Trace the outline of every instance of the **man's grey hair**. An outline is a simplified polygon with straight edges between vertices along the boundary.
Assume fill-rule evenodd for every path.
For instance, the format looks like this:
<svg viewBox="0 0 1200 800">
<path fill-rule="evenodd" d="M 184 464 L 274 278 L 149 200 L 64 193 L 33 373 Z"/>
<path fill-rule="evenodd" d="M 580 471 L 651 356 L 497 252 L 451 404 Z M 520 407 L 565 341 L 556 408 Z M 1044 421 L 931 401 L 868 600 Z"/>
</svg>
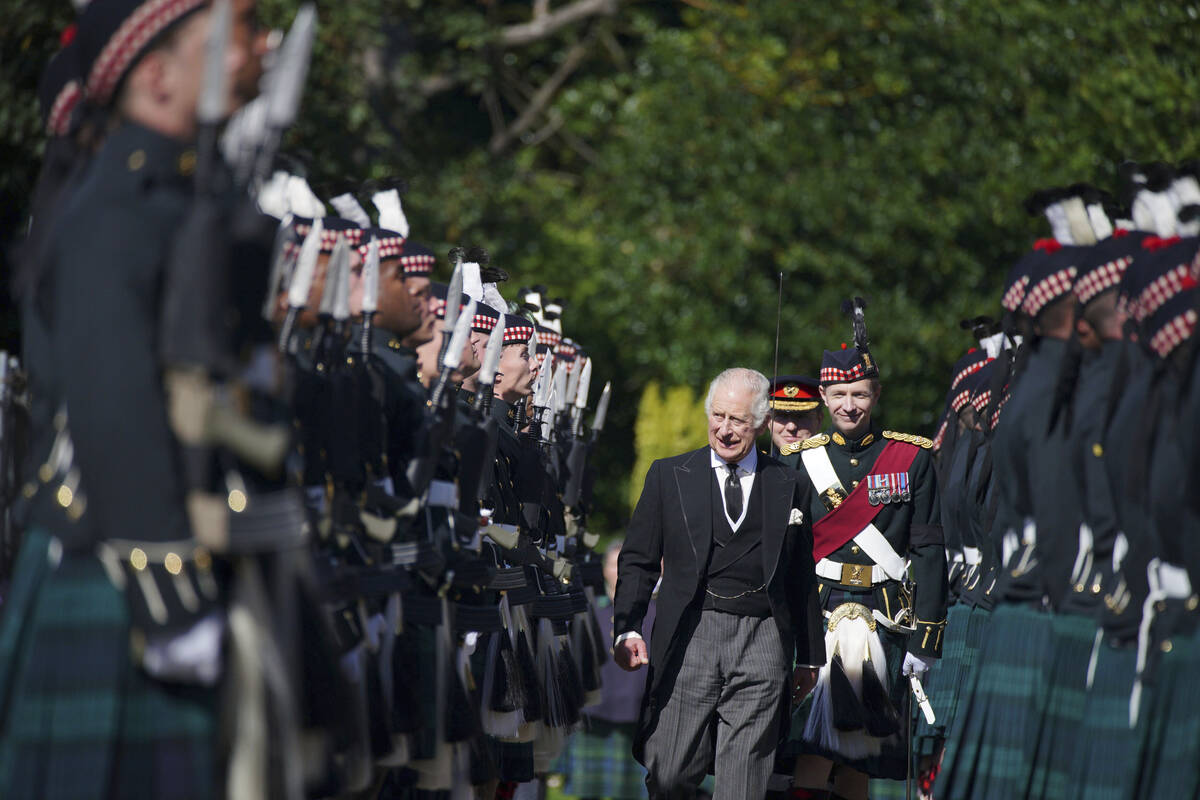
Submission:
<svg viewBox="0 0 1200 800">
<path fill-rule="evenodd" d="M 705 401 L 705 415 L 711 415 L 714 396 L 719 389 L 741 389 L 749 392 L 752 396 L 751 411 L 753 425 L 756 429 L 764 423 L 769 412 L 769 396 L 770 382 L 766 376 L 754 369 L 736 367 L 725 370 L 715 377 L 710 384 Z"/>
</svg>

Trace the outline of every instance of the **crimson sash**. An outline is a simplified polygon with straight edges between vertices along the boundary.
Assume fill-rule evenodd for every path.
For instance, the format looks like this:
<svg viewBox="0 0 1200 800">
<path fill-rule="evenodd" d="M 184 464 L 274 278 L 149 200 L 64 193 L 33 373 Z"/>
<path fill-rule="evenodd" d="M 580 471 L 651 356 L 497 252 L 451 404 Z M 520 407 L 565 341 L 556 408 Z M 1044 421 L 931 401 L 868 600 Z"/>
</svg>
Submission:
<svg viewBox="0 0 1200 800">
<path fill-rule="evenodd" d="M 871 505 L 868 498 L 868 481 L 865 477 L 850 493 L 842 503 L 827 513 L 813 524 L 814 561 L 818 561 L 834 552 L 851 540 L 869 524 L 883 508 L 885 504 Z M 890 439 L 872 467 L 870 475 L 890 473 L 907 472 L 921 448 L 914 444 Z"/>
</svg>

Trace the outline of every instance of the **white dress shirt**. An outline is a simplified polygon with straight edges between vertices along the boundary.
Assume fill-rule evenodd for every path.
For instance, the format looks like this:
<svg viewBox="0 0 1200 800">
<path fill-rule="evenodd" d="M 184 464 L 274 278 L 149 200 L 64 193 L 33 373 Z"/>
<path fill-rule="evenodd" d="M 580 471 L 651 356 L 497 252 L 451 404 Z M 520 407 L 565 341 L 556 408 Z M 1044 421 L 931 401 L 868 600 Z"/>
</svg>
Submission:
<svg viewBox="0 0 1200 800">
<path fill-rule="evenodd" d="M 754 482 L 757 465 L 757 449 L 752 447 L 748 454 L 737 462 L 737 475 L 741 485 L 743 501 L 740 515 L 736 520 L 731 517 L 725 499 L 725 483 L 729 474 L 728 463 L 724 460 L 710 447 L 710 458 L 712 467 L 716 474 L 716 479 L 726 518 L 735 534 L 746 517 L 750 494 Z"/>
</svg>

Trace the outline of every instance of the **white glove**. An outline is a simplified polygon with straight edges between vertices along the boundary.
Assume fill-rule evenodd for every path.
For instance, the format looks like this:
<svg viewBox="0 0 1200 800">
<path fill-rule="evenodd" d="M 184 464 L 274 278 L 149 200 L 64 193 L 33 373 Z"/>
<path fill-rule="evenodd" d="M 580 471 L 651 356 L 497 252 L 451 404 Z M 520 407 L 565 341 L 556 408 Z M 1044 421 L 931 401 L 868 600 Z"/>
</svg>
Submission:
<svg viewBox="0 0 1200 800">
<path fill-rule="evenodd" d="M 906 653 L 902 668 L 902 674 L 906 677 L 915 676 L 921 678 L 929 669 L 932 665 L 934 660 L 931 658 L 921 656 L 910 653 Z"/>
</svg>

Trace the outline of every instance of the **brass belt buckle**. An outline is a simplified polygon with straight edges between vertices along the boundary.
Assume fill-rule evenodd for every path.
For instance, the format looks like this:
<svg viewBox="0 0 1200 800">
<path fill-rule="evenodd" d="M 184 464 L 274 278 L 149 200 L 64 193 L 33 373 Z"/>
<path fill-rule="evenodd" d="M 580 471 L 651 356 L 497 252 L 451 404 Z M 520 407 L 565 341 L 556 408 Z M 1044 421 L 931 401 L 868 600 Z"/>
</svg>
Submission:
<svg viewBox="0 0 1200 800">
<path fill-rule="evenodd" d="M 851 586 L 871 586 L 871 567 L 867 565 L 850 564 L 846 563 L 841 565 L 841 584 Z"/>
</svg>

